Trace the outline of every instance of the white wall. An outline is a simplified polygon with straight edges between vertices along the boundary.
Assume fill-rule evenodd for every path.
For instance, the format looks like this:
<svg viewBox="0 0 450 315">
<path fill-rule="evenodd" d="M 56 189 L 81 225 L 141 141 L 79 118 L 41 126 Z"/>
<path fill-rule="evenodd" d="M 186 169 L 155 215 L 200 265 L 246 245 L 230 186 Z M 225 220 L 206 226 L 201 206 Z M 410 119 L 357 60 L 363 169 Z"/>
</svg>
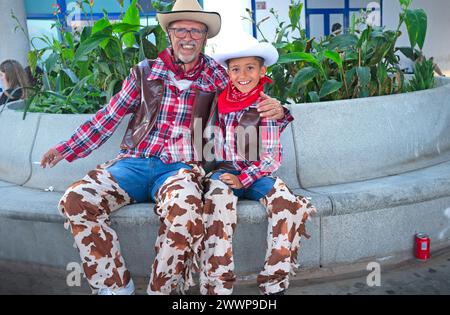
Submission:
<svg viewBox="0 0 450 315">
<path fill-rule="evenodd" d="M 206 54 L 212 54 L 218 43 L 223 40 L 230 41 L 225 39 L 232 36 L 238 32 L 245 31 L 252 35 L 252 23 L 243 19 L 242 17 L 250 17 L 246 12 L 246 8 L 251 9 L 251 0 L 229 0 L 225 1 L 209 0 L 204 0 L 203 2 L 205 11 L 219 12 L 222 19 L 222 27 L 219 35 L 209 40 L 206 49 Z"/>
<path fill-rule="evenodd" d="M 413 0 L 412 8 L 423 8 L 426 12 L 428 16 L 428 30 L 424 50 L 425 56 L 434 56 L 435 61 L 446 74 L 450 75 L 450 0 Z M 383 24 L 388 29 L 395 30 L 399 21 L 400 5 L 398 0 L 383 0 Z M 279 13 L 280 19 L 289 22 L 288 9 L 291 0 L 266 0 L 267 6 L 267 10 L 257 10 L 257 22 L 270 14 L 268 10 L 273 7 Z M 262 24 L 262 30 L 267 36 L 269 40 L 273 40 L 277 24 L 273 18 Z M 314 23 L 314 19 L 311 19 L 311 36 L 323 33 L 323 22 L 319 23 Z M 403 36 L 398 40 L 398 46 L 406 46 L 410 44 L 405 26 L 402 29 Z M 339 5 L 329 5 L 336 0 L 315 0 L 316 7 L 339 7 Z M 352 5 L 360 5 L 363 7 L 371 1 L 367 0 L 351 0 Z M 305 10 L 303 10 L 301 19 L 303 27 L 305 27 Z M 402 58 L 402 63 L 406 65 L 409 61 L 406 58 Z M 311 4 L 311 0 L 307 3 Z M 259 40 L 261 38 L 258 33 Z"/>
<path fill-rule="evenodd" d="M 17 25 L 16 21 L 11 18 L 11 12 L 12 10 L 20 22 L 26 33 L 28 33 L 27 28 L 25 8 L 23 0 L 17 1 L 0 0 L 0 63 L 7 59 L 15 59 L 21 63 L 24 67 L 28 65 L 27 56 L 29 49 L 29 44 L 26 35 L 19 29 L 15 31 Z"/>
<path fill-rule="evenodd" d="M 256 19 L 258 22 L 267 17 L 271 18 L 260 25 L 261 30 L 264 35 L 269 41 L 273 41 L 275 38 L 275 29 L 278 25 L 274 17 L 269 11 L 272 7 L 279 15 L 281 21 L 286 21 L 286 23 L 289 23 L 289 6 L 292 0 L 265 0 L 266 4 L 266 10 L 256 10 Z M 305 9 L 303 8 L 301 19 L 302 28 L 306 28 L 305 18 Z M 258 39 L 262 40 L 262 35 L 257 32 Z M 304 0 L 300 1 L 304 4 Z"/>
<path fill-rule="evenodd" d="M 215 43 L 225 36 L 232 36 L 237 30 L 243 30 L 251 34 L 254 33 L 250 22 L 241 20 L 243 16 L 248 17 L 248 15 L 245 9 L 251 9 L 251 0 L 229 0 L 225 1 L 211 0 L 203 0 L 205 11 L 215 11 L 220 13 L 222 17 L 222 29 L 219 35 L 215 38 L 210 40 L 208 45 L 211 50 Z M 268 40 L 272 41 L 275 37 L 275 29 L 277 25 L 275 18 L 270 14 L 269 10 L 273 8 L 277 11 L 282 21 L 289 21 L 288 11 L 291 0 L 265 0 L 267 10 L 256 10 L 256 21 L 258 22 L 265 18 L 270 16 L 271 19 L 261 24 L 261 29 Z M 303 28 L 305 27 L 305 15 L 303 9 L 301 20 Z M 262 39 L 261 35 L 257 32 L 258 39 Z"/>
<path fill-rule="evenodd" d="M 450 0 L 413 0 L 413 8 L 422 8 L 427 12 L 428 18 L 428 31 L 424 51 L 427 56 L 434 56 L 435 60 L 444 72 L 450 73 Z M 214 46 L 214 42 L 221 40 L 222 36 L 230 36 L 239 29 L 243 29 L 251 34 L 253 32 L 249 23 L 241 21 L 241 16 L 247 16 L 244 8 L 251 8 L 251 4 L 249 0 L 229 0 L 225 1 L 211 0 L 204 0 L 206 10 L 220 12 L 223 18 L 223 27 L 219 36 L 211 41 L 209 46 Z M 288 23 L 289 19 L 288 11 L 291 0 L 265 0 L 266 4 L 266 10 L 256 10 L 256 20 L 260 21 L 266 17 L 270 16 L 269 20 L 261 24 L 261 29 L 269 41 L 273 40 L 275 36 L 275 30 L 277 23 L 268 10 L 274 8 L 278 13 L 281 20 Z M 383 0 L 383 23 L 387 29 L 395 30 L 399 19 L 400 7 L 398 0 Z M 398 42 L 398 46 L 404 46 L 409 45 L 406 28 L 402 28 L 403 35 Z M 315 25 L 311 20 L 311 35 L 322 32 L 323 25 Z M 363 7 L 370 0 L 352 0 L 352 5 L 361 4 Z M 336 0 L 315 0 L 317 5 L 322 6 Z M 301 20 L 302 25 L 305 29 L 305 10 L 303 10 Z M 262 39 L 261 35 L 258 33 L 258 39 Z"/>
<path fill-rule="evenodd" d="M 291 0 L 265 0 L 267 6 L 267 10 L 257 10 L 257 22 L 268 16 L 272 16 L 269 11 L 273 7 L 278 13 L 281 21 L 285 21 L 289 24 L 289 16 L 288 11 Z M 310 15 L 310 37 L 314 37 L 318 38 L 324 35 L 325 30 L 324 29 L 323 15 Z M 345 8 L 345 0 L 309 0 L 308 4 L 310 8 Z M 262 24 L 262 31 L 269 40 L 273 40 L 275 36 L 275 29 L 277 24 L 274 18 L 272 18 Z M 378 0 L 350 0 L 350 7 L 367 7 L 368 4 Z M 339 14 L 340 15 L 330 15 L 330 29 L 333 24 L 337 22 L 344 26 L 343 15 Z M 306 16 L 305 12 L 306 8 L 304 7 L 302 12 L 301 21 L 302 28 L 306 28 Z M 298 1 L 304 4 L 305 0 L 300 0 Z M 261 39 L 260 33 L 257 38 Z M 395 0 L 384 0 L 387 1 L 397 1 Z"/>
</svg>

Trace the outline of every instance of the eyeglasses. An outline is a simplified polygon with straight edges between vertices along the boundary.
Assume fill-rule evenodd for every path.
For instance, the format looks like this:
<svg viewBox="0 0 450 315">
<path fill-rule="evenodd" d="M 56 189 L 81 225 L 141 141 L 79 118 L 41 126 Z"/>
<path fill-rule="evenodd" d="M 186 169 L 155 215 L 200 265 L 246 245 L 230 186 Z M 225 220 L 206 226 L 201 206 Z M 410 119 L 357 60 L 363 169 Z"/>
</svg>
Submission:
<svg viewBox="0 0 450 315">
<path fill-rule="evenodd" d="M 170 28 L 167 30 L 173 31 L 176 37 L 181 39 L 186 37 L 188 32 L 189 32 L 192 39 L 197 40 L 201 39 L 207 32 L 207 30 L 202 30 L 196 29 L 194 28 L 189 30 L 185 28 Z"/>
</svg>

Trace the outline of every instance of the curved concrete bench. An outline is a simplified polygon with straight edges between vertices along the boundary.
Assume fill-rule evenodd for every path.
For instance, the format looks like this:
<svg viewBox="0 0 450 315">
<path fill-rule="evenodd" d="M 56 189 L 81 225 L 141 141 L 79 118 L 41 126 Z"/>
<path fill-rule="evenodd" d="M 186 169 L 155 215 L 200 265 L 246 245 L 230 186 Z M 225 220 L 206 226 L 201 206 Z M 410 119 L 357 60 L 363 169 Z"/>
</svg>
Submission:
<svg viewBox="0 0 450 315">
<path fill-rule="evenodd" d="M 387 96 L 319 103 L 295 105 L 292 109 L 295 119 L 293 127 L 297 158 L 297 168 L 301 186 L 306 188 L 346 183 L 394 175 L 438 164 L 450 160 L 450 85 L 448 80 L 441 79 L 437 81 L 441 86 L 431 90 Z"/>
<path fill-rule="evenodd" d="M 439 79 L 437 89 L 399 95 L 333 102 L 291 105 L 295 120 L 283 135 L 284 162 L 278 173 L 296 193 L 310 196 L 319 211 L 306 226 L 313 239 L 302 242 L 300 261 L 302 267 L 318 267 L 384 257 L 406 252 L 412 255 L 413 235 L 419 231 L 428 233 L 432 237 L 433 250 L 450 244 L 450 185 L 450 81 Z M 126 125 L 126 120 L 107 143 L 88 157 L 70 164 L 62 162 L 56 168 L 43 170 L 35 164 L 46 150 L 59 141 L 68 138 L 77 126 L 91 115 L 56 115 L 29 113 L 25 122 L 18 110 L 20 103 L 13 103 L 0 114 L 0 193 L 4 197 L 0 207 L 0 259 L 10 259 L 64 267 L 70 262 L 79 260 L 70 235 L 62 227 L 63 218 L 57 213 L 56 205 L 65 188 L 100 163 L 115 157 Z M 113 225 L 117 229 L 125 258 L 131 271 L 136 274 L 147 276 L 154 254 L 151 250 L 156 237 L 158 220 L 153 211 L 153 205 L 139 204 L 125 207 L 112 215 Z M 243 273 L 258 271 L 263 263 L 266 238 L 266 219 L 263 207 L 258 202 L 239 201 L 238 224 L 234 245 L 237 271 Z M 53 185 L 55 192 L 43 191 Z"/>
</svg>

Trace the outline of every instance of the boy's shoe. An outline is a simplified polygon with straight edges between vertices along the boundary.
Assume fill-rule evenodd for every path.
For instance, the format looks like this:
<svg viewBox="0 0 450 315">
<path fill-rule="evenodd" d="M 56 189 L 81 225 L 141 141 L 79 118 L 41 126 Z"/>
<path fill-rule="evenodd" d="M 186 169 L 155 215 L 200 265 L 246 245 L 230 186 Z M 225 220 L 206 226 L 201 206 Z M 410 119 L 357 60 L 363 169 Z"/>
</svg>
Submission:
<svg viewBox="0 0 450 315">
<path fill-rule="evenodd" d="M 283 290 L 275 293 L 270 293 L 266 295 L 285 295 L 285 291 L 287 290 Z"/>
<path fill-rule="evenodd" d="M 109 288 L 103 288 L 99 289 L 98 294 L 99 295 L 134 295 L 135 293 L 135 289 L 134 284 L 132 279 L 130 279 L 130 281 L 126 287 L 114 291 Z"/>
</svg>

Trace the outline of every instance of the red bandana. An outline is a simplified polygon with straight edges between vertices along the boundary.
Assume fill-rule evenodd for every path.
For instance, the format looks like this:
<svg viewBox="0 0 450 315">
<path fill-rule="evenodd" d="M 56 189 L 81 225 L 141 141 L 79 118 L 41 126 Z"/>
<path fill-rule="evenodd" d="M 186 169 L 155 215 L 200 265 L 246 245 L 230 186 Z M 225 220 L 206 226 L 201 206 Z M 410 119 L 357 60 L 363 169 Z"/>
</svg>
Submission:
<svg viewBox="0 0 450 315">
<path fill-rule="evenodd" d="M 253 104 L 257 101 L 260 96 L 260 93 L 264 91 L 264 85 L 272 82 L 271 78 L 265 76 L 261 78 L 257 86 L 248 93 L 243 93 L 239 91 L 230 81 L 224 91 L 219 95 L 218 100 L 218 107 L 219 113 L 223 114 L 227 114 L 231 112 L 239 111 Z"/>
<path fill-rule="evenodd" d="M 188 72 L 184 71 L 183 65 L 177 64 L 175 63 L 173 55 L 173 49 L 167 48 L 161 52 L 158 56 L 164 63 L 168 67 L 170 71 L 174 73 L 177 80 L 182 80 L 184 79 L 194 81 L 200 76 L 203 70 L 204 66 L 204 61 L 203 56 L 201 53 L 199 60 L 193 69 Z"/>
</svg>

